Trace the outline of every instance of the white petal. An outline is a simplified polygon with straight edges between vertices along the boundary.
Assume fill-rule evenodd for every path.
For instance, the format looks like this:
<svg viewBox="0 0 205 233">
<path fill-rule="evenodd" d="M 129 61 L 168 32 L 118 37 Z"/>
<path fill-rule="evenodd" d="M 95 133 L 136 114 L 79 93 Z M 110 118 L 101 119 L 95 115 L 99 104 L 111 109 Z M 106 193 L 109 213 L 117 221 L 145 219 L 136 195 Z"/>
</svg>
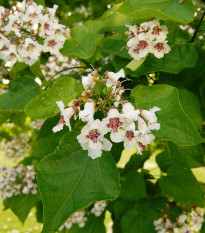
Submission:
<svg viewBox="0 0 205 233">
<path fill-rule="evenodd" d="M 65 105 L 64 104 L 62 101 L 57 101 L 56 103 L 58 106 L 61 112 L 65 111 L 64 110 Z"/>
<path fill-rule="evenodd" d="M 123 141 L 123 134 L 122 130 L 119 129 L 118 132 L 114 133 L 113 131 L 111 132 L 110 137 L 112 141 L 117 143 Z"/>
<path fill-rule="evenodd" d="M 102 151 L 100 150 L 95 150 L 89 149 L 88 152 L 88 156 L 92 158 L 93 159 L 97 159 L 95 158 L 101 157 L 102 153 Z"/>
<path fill-rule="evenodd" d="M 65 124 L 61 123 L 63 124 L 58 124 L 54 127 L 52 128 L 54 129 L 52 129 L 54 133 L 55 133 L 62 130 L 63 129 L 63 125 Z"/>
<path fill-rule="evenodd" d="M 144 120 L 140 117 L 139 116 L 138 123 L 138 130 L 143 134 L 147 133 L 149 130 Z"/>
<path fill-rule="evenodd" d="M 103 138 L 102 143 L 102 150 L 109 151 L 110 151 L 112 147 L 112 143 L 108 140 L 105 138 Z"/>
</svg>

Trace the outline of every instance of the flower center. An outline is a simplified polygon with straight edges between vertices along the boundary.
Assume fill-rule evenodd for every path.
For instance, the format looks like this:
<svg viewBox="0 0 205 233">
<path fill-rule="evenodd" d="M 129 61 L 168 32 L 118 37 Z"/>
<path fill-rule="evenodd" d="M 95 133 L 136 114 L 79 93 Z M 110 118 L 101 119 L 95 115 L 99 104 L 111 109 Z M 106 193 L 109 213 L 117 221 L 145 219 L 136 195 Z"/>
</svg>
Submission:
<svg viewBox="0 0 205 233">
<path fill-rule="evenodd" d="M 144 145 L 140 142 L 138 142 L 138 146 L 143 150 L 145 149 L 145 145 Z"/>
<path fill-rule="evenodd" d="M 44 30 L 49 30 L 50 26 L 48 23 L 45 23 L 44 26 Z"/>
<path fill-rule="evenodd" d="M 63 115 L 60 117 L 59 123 L 58 121 L 58 125 L 63 124 L 65 124 L 65 121 Z"/>
<path fill-rule="evenodd" d="M 149 45 L 146 41 L 142 40 L 141 42 L 140 40 L 138 46 L 142 49 L 144 49 Z"/>
<path fill-rule="evenodd" d="M 127 131 L 125 135 L 131 142 L 134 137 L 134 132 L 132 131 Z"/>
<path fill-rule="evenodd" d="M 88 138 L 92 140 L 94 142 L 92 143 L 97 143 L 98 138 L 100 135 L 100 134 L 97 129 L 92 129 L 94 130 L 90 130 L 88 135 L 86 135 L 86 138 Z"/>
<path fill-rule="evenodd" d="M 158 43 L 153 47 L 155 48 L 159 51 L 157 52 L 161 52 L 164 48 L 164 47 L 163 43 Z"/>
<path fill-rule="evenodd" d="M 16 22 L 15 21 L 12 25 L 13 28 L 18 28 L 18 23 Z"/>
<path fill-rule="evenodd" d="M 29 44 L 27 48 L 27 51 L 31 52 L 35 50 L 35 46 L 33 44 Z"/>
<path fill-rule="evenodd" d="M 55 47 L 57 43 L 58 42 L 53 41 L 55 40 L 51 40 L 48 42 L 48 46 L 51 47 Z"/>
<path fill-rule="evenodd" d="M 152 34 L 155 35 L 160 35 L 160 32 L 163 30 L 161 29 L 157 26 L 153 28 Z"/>
<path fill-rule="evenodd" d="M 113 128 L 112 129 L 114 133 L 118 132 L 118 128 L 124 123 L 122 122 L 121 122 L 119 118 L 113 118 L 109 119 L 109 124 L 105 125 L 109 128 Z"/>
</svg>

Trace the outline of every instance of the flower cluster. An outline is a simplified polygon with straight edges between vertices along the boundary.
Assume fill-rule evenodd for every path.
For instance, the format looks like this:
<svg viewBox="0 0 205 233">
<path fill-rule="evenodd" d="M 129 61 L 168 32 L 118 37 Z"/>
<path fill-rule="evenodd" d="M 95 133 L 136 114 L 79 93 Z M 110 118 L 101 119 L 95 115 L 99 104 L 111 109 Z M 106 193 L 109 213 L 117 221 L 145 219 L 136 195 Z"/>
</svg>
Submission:
<svg viewBox="0 0 205 233">
<path fill-rule="evenodd" d="M 150 144 L 155 138 L 151 131 L 154 130 L 159 130 L 160 126 L 157 122 L 157 118 L 155 112 L 160 110 L 157 106 L 149 110 L 135 109 L 133 105 L 126 100 L 123 100 L 123 96 L 124 88 L 118 78 L 125 78 L 125 74 L 123 70 L 121 70 L 117 73 L 111 72 L 107 72 L 101 77 L 96 69 L 87 76 L 82 77 L 82 83 L 85 90 L 78 99 L 74 99 L 68 104 L 68 108 L 65 108 L 63 101 L 57 101 L 57 105 L 59 106 L 61 113 L 61 118 L 57 125 L 53 129 L 53 133 L 62 130 L 64 125 L 68 126 L 71 131 L 70 118 L 73 116 L 77 117 L 87 124 L 82 128 L 81 133 L 77 138 L 83 149 L 88 151 L 89 156 L 94 159 L 101 156 L 102 150 L 109 151 L 111 150 L 112 144 L 108 139 L 104 137 L 109 132 L 111 141 L 115 143 L 124 142 L 124 147 L 129 148 L 136 147 L 138 151 L 138 154 L 141 154 L 147 144 Z M 104 114 L 104 118 L 98 119 L 94 119 L 94 114 L 97 112 Z M 83 109 L 80 108 L 84 105 Z"/>
<path fill-rule="evenodd" d="M 90 213 L 96 215 L 94 216 L 99 217 L 104 211 L 106 207 L 107 206 L 106 201 L 98 201 L 100 202 L 95 202 L 93 207 L 89 213 L 89 211 L 85 209 L 86 210 L 79 211 L 75 213 L 63 224 L 59 230 L 63 230 L 64 227 L 68 229 L 70 229 L 71 228 L 73 224 L 77 224 L 80 228 L 82 228 L 84 227 L 87 220 L 87 219 L 86 215 L 90 215 Z"/>
<path fill-rule="evenodd" d="M 40 129 L 44 122 L 44 120 L 34 120 L 36 121 L 31 121 L 29 125 L 32 129 L 36 130 L 40 130 Z"/>
<path fill-rule="evenodd" d="M 82 228 L 85 226 L 85 222 L 87 221 L 87 217 L 85 217 L 86 212 L 83 210 L 84 211 L 79 211 L 75 213 L 67 220 L 63 226 L 62 225 L 60 229 L 59 229 L 60 231 L 63 230 L 64 227 L 68 229 L 70 229 L 71 228 L 73 224 L 78 224 L 79 227 Z"/>
<path fill-rule="evenodd" d="M 104 211 L 107 205 L 105 201 L 101 201 L 94 203 L 94 205 L 92 209 L 91 208 L 91 213 L 95 215 L 97 217 L 101 215 Z"/>
<path fill-rule="evenodd" d="M 172 222 L 168 217 L 167 215 L 155 221 L 154 222 L 155 230 L 159 233 L 171 233 L 169 232 L 178 233 L 199 233 L 202 226 L 202 224 L 204 221 L 203 214 L 204 216 L 204 210 L 201 208 L 199 208 L 193 207 L 191 211 L 192 212 L 185 212 L 176 219 L 176 222 Z"/>
<path fill-rule="evenodd" d="M 166 26 L 160 24 L 159 20 L 154 19 L 147 22 L 145 22 L 141 24 L 137 24 L 133 26 L 129 25 L 126 26 L 130 29 L 129 30 L 130 38 L 127 43 L 128 48 L 129 48 L 128 52 L 132 58 L 133 57 L 135 60 L 139 60 L 144 57 L 145 57 L 150 53 L 154 54 L 154 56 L 158 58 L 162 58 L 165 54 L 169 53 L 171 49 L 167 43 L 166 38 L 167 38 L 168 30 Z"/>
<path fill-rule="evenodd" d="M 41 64 L 41 69 L 46 79 L 49 80 L 54 74 L 56 80 L 60 75 L 66 75 L 71 74 L 76 70 L 72 69 L 69 69 L 67 68 L 77 67 L 81 66 L 80 65 L 80 63 L 76 60 L 73 58 L 69 58 L 61 55 L 57 56 L 53 55 L 54 56 L 50 56 L 47 63 L 45 64 Z M 58 75 L 55 75 L 55 74 L 63 70 L 66 70 L 62 72 Z M 66 69 L 68 69 L 67 71 Z"/>
<path fill-rule="evenodd" d="M 24 134 L 21 134 L 12 138 L 12 140 L 4 140 L 0 141 L 0 154 L 5 156 L 9 159 L 16 161 L 24 157 L 26 152 L 28 152 L 31 148 L 30 144 L 28 142 L 28 135 L 23 133 Z"/>
<path fill-rule="evenodd" d="M 33 166 L 25 166 L 21 164 L 17 164 L 12 168 L 8 168 L 5 166 L 1 166 L 0 169 L 0 196 L 3 200 L 10 197 L 22 194 L 33 194 L 33 195 L 37 194 L 37 185 L 35 181 L 36 174 Z"/>
<path fill-rule="evenodd" d="M 12 67 L 17 61 L 24 62 L 29 65 L 33 64 L 37 61 L 39 56 L 41 52 L 50 52 L 51 54 L 60 55 L 59 50 L 63 47 L 66 37 L 69 33 L 69 29 L 63 25 L 59 24 L 55 16 L 57 5 L 54 5 L 53 8 L 45 8 L 41 5 L 37 5 L 33 0 L 25 0 L 20 3 L 20 2 L 10 10 L 0 6 L 0 28 L 1 26 L 0 35 L 0 59 L 6 61 L 6 67 Z"/>
</svg>

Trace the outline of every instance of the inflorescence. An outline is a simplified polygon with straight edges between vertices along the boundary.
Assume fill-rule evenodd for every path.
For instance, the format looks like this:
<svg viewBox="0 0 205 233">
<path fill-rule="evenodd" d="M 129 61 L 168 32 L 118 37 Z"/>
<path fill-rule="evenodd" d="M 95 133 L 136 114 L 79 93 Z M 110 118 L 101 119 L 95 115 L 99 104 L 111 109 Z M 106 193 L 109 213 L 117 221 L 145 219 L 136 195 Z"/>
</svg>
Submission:
<svg viewBox="0 0 205 233">
<path fill-rule="evenodd" d="M 167 38 L 168 30 L 166 26 L 164 25 L 160 25 L 160 24 L 159 20 L 155 19 L 147 22 L 145 22 L 141 24 L 137 24 L 133 26 L 129 25 L 126 26 L 130 29 L 129 30 L 130 38 L 127 43 L 128 49 L 129 47 L 128 52 L 132 58 L 136 59 L 134 60 L 139 60 L 151 53 L 157 58 L 162 58 L 165 54 L 169 53 L 171 49 L 168 44 Z"/>
<path fill-rule="evenodd" d="M 155 112 L 160 110 L 157 106 L 149 110 L 137 109 L 127 100 L 123 99 L 124 88 L 118 78 L 125 78 L 125 74 L 123 70 L 121 70 L 117 73 L 111 72 L 107 72 L 101 77 L 96 69 L 87 76 L 81 78 L 85 91 L 82 92 L 80 97 L 71 101 L 66 109 L 62 101 L 57 101 L 57 105 L 59 106 L 61 113 L 61 118 L 57 125 L 53 128 L 53 132 L 57 132 L 63 129 L 63 125 L 67 125 L 71 131 L 70 119 L 73 115 L 76 120 L 77 114 L 78 114 L 79 119 L 86 123 L 77 138 L 83 149 L 88 151 L 89 156 L 94 159 L 101 156 L 102 150 L 109 151 L 111 150 L 112 144 L 108 139 L 104 137 L 109 132 L 111 141 L 115 143 L 124 142 L 124 148 L 131 148 L 135 146 L 138 154 L 142 154 L 142 152 L 145 148 L 145 146 L 151 143 L 155 138 L 151 131 L 160 129 L 160 124 L 157 122 L 157 118 Z M 105 116 L 100 119 L 95 119 L 95 113 L 97 113 L 100 112 Z"/>
<path fill-rule="evenodd" d="M 62 48 L 67 36 L 70 34 L 69 29 L 63 25 L 59 24 L 55 17 L 55 13 L 58 6 L 54 4 L 53 8 L 45 8 L 41 5 L 37 5 L 33 0 L 25 0 L 15 6 L 13 6 L 11 10 L 0 6 L 0 59 L 5 61 L 7 67 L 12 67 L 17 62 L 24 62 L 31 66 L 37 61 L 39 56 L 41 52 L 49 52 L 52 54 L 57 56 L 60 55 L 59 50 Z"/>
</svg>

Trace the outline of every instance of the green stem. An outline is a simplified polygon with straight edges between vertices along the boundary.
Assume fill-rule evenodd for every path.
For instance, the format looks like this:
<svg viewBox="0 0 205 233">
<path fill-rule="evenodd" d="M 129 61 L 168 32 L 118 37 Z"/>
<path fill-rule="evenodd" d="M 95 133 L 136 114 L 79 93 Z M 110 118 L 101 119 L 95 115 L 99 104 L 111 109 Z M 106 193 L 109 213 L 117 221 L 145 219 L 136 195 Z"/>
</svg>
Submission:
<svg viewBox="0 0 205 233">
<path fill-rule="evenodd" d="M 197 26 L 195 31 L 192 37 L 191 42 L 192 43 L 195 39 L 199 30 L 200 27 L 202 23 L 205 16 L 205 9 L 198 25 Z"/>
<path fill-rule="evenodd" d="M 87 67 L 83 67 L 79 66 L 81 67 L 70 67 L 62 70 L 51 76 L 48 80 L 48 82 L 49 82 L 57 75 L 63 72 L 71 69 L 76 69 L 85 68 Z"/>
</svg>

